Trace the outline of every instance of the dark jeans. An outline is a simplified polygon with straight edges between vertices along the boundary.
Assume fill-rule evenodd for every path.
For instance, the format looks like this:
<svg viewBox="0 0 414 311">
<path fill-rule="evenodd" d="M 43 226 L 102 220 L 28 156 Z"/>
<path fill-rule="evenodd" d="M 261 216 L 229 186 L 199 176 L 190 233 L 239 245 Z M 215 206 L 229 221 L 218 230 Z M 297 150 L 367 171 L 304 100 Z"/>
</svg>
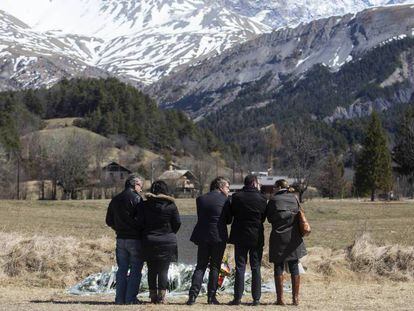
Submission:
<svg viewBox="0 0 414 311">
<path fill-rule="evenodd" d="M 245 271 L 248 253 L 249 255 L 250 264 L 252 275 L 252 279 L 251 288 L 252 296 L 254 300 L 260 300 L 261 294 L 261 263 L 263 251 L 263 247 L 248 248 L 239 245 L 235 245 L 235 253 L 236 271 L 234 289 L 234 299 L 241 300 L 244 290 Z"/>
<path fill-rule="evenodd" d="M 118 268 L 116 276 L 116 294 L 115 303 L 120 304 L 131 303 L 136 301 L 141 279 L 141 273 L 143 265 L 143 262 L 141 258 L 141 244 L 140 240 L 134 239 L 116 239 L 116 257 Z M 128 274 L 128 270 L 130 270 L 129 276 Z"/>
<path fill-rule="evenodd" d="M 208 296 L 211 297 L 216 293 L 218 285 L 218 278 L 222 260 L 224 253 L 226 245 L 225 243 L 215 243 L 213 244 L 202 244 L 198 245 L 197 258 L 197 264 L 194 272 L 192 278 L 192 283 L 191 287 L 189 291 L 189 295 L 197 297 L 200 291 L 203 279 L 204 274 L 209 263 L 210 265 L 208 287 Z"/>
<path fill-rule="evenodd" d="M 147 262 L 148 272 L 148 285 L 150 290 L 166 290 L 168 287 L 168 273 L 170 262 L 168 261 L 149 261 Z"/>
<path fill-rule="evenodd" d="M 289 269 L 289 271 L 292 276 L 299 275 L 299 267 L 298 265 L 299 261 L 297 260 L 296 260 L 287 261 L 287 262 Z M 275 263 L 274 266 L 274 274 L 275 276 L 280 275 L 282 275 L 284 270 L 285 262 L 280 262 L 282 263 Z"/>
</svg>

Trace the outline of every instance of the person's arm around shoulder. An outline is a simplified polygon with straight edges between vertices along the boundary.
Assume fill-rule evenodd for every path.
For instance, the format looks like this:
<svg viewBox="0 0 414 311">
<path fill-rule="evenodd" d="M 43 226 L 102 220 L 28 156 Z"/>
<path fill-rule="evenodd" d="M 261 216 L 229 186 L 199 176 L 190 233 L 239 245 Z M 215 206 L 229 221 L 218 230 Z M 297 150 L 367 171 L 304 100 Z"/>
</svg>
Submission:
<svg viewBox="0 0 414 311">
<path fill-rule="evenodd" d="M 172 211 L 171 226 L 173 232 L 176 233 L 178 232 L 181 226 L 181 222 L 180 217 L 178 210 L 178 209 L 175 203 L 172 203 L 171 202 L 173 211 Z"/>
</svg>

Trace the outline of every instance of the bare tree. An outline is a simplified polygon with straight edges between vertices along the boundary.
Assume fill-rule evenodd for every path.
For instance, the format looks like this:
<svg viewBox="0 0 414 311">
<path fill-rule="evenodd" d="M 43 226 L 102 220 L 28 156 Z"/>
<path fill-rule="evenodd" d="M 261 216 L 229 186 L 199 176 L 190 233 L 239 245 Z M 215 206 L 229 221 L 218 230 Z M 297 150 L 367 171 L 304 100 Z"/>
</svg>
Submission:
<svg viewBox="0 0 414 311">
<path fill-rule="evenodd" d="M 85 137 L 73 133 L 63 145 L 60 153 L 58 156 L 59 161 L 58 164 L 58 170 L 59 174 L 58 185 L 62 187 L 65 197 L 67 198 L 76 199 L 76 192 L 87 183 L 88 174 L 87 174 L 89 165 L 90 145 L 89 140 Z"/>
<path fill-rule="evenodd" d="M 16 188 L 16 161 L 11 157 L 9 151 L 8 153 L 4 147 L 0 144 L 0 198 L 7 199 L 12 199 L 16 197 L 15 186 Z"/>
<path fill-rule="evenodd" d="M 312 133 L 309 127 L 303 125 L 303 122 L 298 122 L 299 126 L 292 128 L 288 128 L 283 135 L 283 150 L 285 162 L 285 166 L 289 175 L 295 179 L 295 185 L 299 193 L 299 197 L 301 202 L 303 201 L 303 194 L 308 188 L 310 182 L 320 164 L 320 160 L 322 153 L 321 143 Z"/>
<path fill-rule="evenodd" d="M 194 162 L 191 166 L 191 170 L 195 176 L 198 184 L 200 188 L 200 195 L 203 194 L 206 189 L 208 189 L 208 185 L 211 180 L 215 177 L 216 177 L 216 163 L 214 160 L 207 157 L 205 157 L 201 159 Z"/>
<path fill-rule="evenodd" d="M 89 138 L 74 131 L 63 137 L 59 136 L 48 137 L 47 139 L 42 139 L 42 148 L 44 148 L 46 155 L 45 160 L 47 169 L 46 169 L 48 178 L 52 181 L 52 198 L 56 200 L 57 190 L 57 186 L 61 187 L 64 193 L 64 198 L 76 198 L 76 191 L 78 190 L 86 184 L 88 176 L 89 164 L 89 160 L 91 153 L 92 144 Z"/>
<path fill-rule="evenodd" d="M 42 143 L 38 132 L 34 132 L 33 134 L 29 136 L 27 141 L 25 145 L 26 153 L 25 157 L 26 161 L 26 168 L 31 178 L 39 181 L 40 199 L 45 199 L 45 184 L 46 180 L 50 179 L 49 173 L 49 169 L 48 156 L 47 151 L 45 147 Z"/>
</svg>

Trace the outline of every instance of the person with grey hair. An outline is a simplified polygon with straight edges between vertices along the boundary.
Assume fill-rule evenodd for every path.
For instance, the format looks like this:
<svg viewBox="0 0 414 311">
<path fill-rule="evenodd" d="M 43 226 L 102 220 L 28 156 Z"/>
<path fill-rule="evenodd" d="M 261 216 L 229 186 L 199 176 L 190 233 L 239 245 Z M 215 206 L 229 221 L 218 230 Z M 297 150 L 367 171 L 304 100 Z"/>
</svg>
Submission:
<svg viewBox="0 0 414 311">
<path fill-rule="evenodd" d="M 106 216 L 106 224 L 112 228 L 116 233 L 116 259 L 118 267 L 116 278 L 116 291 L 115 304 L 139 304 L 140 302 L 137 297 L 141 279 L 141 274 L 143 263 L 141 252 L 141 236 L 138 219 L 137 220 L 138 211 L 142 198 L 139 193 L 142 191 L 143 181 L 142 177 L 135 175 L 129 175 L 125 183 L 125 189 L 113 198 L 109 204 Z M 128 269 L 130 272 L 128 276 Z"/>
<path fill-rule="evenodd" d="M 210 268 L 207 292 L 207 304 L 220 304 L 216 298 L 216 293 L 218 285 L 218 277 L 228 237 L 227 224 L 231 222 L 231 216 L 229 213 L 229 202 L 228 198 L 229 190 L 229 182 L 226 178 L 218 177 L 211 182 L 210 188 L 210 192 L 198 197 L 196 201 L 198 220 L 190 239 L 194 243 L 198 246 L 197 259 L 197 264 L 192 277 L 192 284 L 189 293 L 189 298 L 186 305 L 193 305 L 200 291 L 204 274 L 208 265 Z"/>
</svg>

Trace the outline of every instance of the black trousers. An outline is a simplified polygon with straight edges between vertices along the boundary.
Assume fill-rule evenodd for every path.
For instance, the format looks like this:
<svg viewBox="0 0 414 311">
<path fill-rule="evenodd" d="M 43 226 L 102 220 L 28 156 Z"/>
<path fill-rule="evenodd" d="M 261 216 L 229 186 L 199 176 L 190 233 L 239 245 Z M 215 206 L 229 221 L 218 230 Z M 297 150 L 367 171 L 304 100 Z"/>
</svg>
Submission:
<svg viewBox="0 0 414 311">
<path fill-rule="evenodd" d="M 209 264 L 210 268 L 209 272 L 208 289 L 208 296 L 211 297 L 216 293 L 218 285 L 218 278 L 220 270 L 221 264 L 225 249 L 226 245 L 225 243 L 215 243 L 213 244 L 202 244 L 198 245 L 197 258 L 197 264 L 194 272 L 192 278 L 192 283 L 191 287 L 189 291 L 189 295 L 197 297 L 200 291 L 203 279 L 206 269 Z"/>
<path fill-rule="evenodd" d="M 263 247 L 248 248 L 239 245 L 235 245 L 235 253 L 236 271 L 234 287 L 234 299 L 241 300 L 244 291 L 245 269 L 246 269 L 247 257 L 249 255 L 250 264 L 252 275 L 251 290 L 252 296 L 254 300 L 260 300 L 261 294 L 261 263 L 263 251 Z"/>
<path fill-rule="evenodd" d="M 149 261 L 147 262 L 148 272 L 148 285 L 150 290 L 166 290 L 168 287 L 168 271 L 170 263 L 169 261 Z"/>
</svg>

